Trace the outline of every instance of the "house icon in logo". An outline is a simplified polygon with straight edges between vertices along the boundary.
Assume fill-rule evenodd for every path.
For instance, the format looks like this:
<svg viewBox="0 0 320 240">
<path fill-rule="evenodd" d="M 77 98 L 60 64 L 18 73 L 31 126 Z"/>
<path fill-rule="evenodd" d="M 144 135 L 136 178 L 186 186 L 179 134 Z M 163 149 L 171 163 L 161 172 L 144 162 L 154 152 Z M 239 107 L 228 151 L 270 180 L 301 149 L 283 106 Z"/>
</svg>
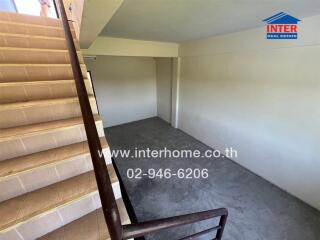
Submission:
<svg viewBox="0 0 320 240">
<path fill-rule="evenodd" d="M 267 31 L 267 39 L 297 39 L 298 37 L 298 22 L 302 20 L 300 20 L 283 12 L 281 12 L 277 14 L 263 20 L 263 21 L 267 23 L 266 29 Z"/>
</svg>

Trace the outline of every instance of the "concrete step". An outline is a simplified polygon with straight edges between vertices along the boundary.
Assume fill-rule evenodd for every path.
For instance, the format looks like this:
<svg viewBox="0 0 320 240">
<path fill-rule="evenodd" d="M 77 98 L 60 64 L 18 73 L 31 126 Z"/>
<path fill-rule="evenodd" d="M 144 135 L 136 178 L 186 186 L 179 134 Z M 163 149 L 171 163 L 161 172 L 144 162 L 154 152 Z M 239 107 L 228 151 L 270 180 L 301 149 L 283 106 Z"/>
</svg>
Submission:
<svg viewBox="0 0 320 240">
<path fill-rule="evenodd" d="M 13 239 L 11 234 L 19 234 L 25 240 L 29 240 L 38 238 L 75 220 L 88 214 L 101 206 L 99 195 L 97 189 L 94 173 L 95 172 L 91 171 L 77 176 L 34 191 L 11 199 L 0 203 L 0 239 Z M 111 176 L 112 185 L 116 199 L 121 198 L 120 186 L 116 174 L 111 164 L 108 168 L 109 175 Z"/>
<path fill-rule="evenodd" d="M 0 104 L 9 103 L 30 101 L 37 100 L 42 100 L 59 98 L 63 98 L 76 97 L 77 93 L 75 84 L 75 80 L 53 80 L 49 81 L 41 81 L 19 82 L 8 82 L 0 83 Z M 86 78 L 85 83 L 88 95 L 93 95 L 93 92 L 90 81 Z"/>
<path fill-rule="evenodd" d="M 51 26 L 39 25 L 23 23 L 19 23 L 6 21 L 1 21 L 0 19 L 0 32 L 3 33 L 24 34 L 24 35 L 37 36 L 51 37 L 60 38 L 64 38 L 64 31 L 62 27 L 55 27 Z"/>
<path fill-rule="evenodd" d="M 4 201 L 47 186 L 81 174 L 92 170 L 93 168 L 91 157 L 87 142 L 85 141 L 79 143 L 73 144 L 36 153 L 11 159 L 0 161 L 0 202 Z M 107 165 L 112 163 L 110 149 L 104 137 L 101 137 L 101 142 L 105 159 Z"/>
<path fill-rule="evenodd" d="M 81 142 L 87 140 L 82 117 L 68 119 L 29 125 L 4 129 L 0 129 L 0 161 L 30 154 L 75 143 Z M 95 119 L 99 137 L 104 137 L 104 131 L 102 121 L 96 114 Z"/>
<path fill-rule="evenodd" d="M 50 18 L 46 17 L 34 16 L 26 14 L 16 13 L 4 12 L 0 12 L 0 21 L 4 21 L 18 23 L 27 24 L 38 25 L 48 27 L 62 27 L 62 23 L 60 19 Z"/>
<path fill-rule="evenodd" d="M 60 38 L 64 38 L 64 33 L 62 23 L 60 19 L 56 19 L 22 14 L 3 12 L 0 12 L 0 32 L 3 33 L 24 34 L 32 36 L 56 37 Z M 76 36 L 73 25 L 74 24 L 70 23 L 71 30 L 74 37 Z"/>
<path fill-rule="evenodd" d="M 4 104 L 0 104 L 0 115 L 3 115 L 0 119 L 0 128 L 10 128 L 24 125 L 40 123 L 73 118 L 82 116 L 79 102 L 78 97 L 73 97 L 71 98 L 63 98 L 43 100 L 38 100 L 23 102 L 10 103 Z M 97 114 L 98 112 L 96 102 L 94 97 L 89 97 L 89 98 L 93 114 Z"/>
<path fill-rule="evenodd" d="M 5 33 L 2 32 L 0 35 L 0 47 L 5 47 L 26 48 L 48 49 L 55 50 L 67 50 L 66 42 L 64 37 L 53 37 L 41 36 L 25 34 Z M 79 45 L 76 41 L 75 43 L 75 47 L 76 45 L 77 50 L 80 50 Z"/>
<path fill-rule="evenodd" d="M 68 50 L 47 49 L 35 48 L 30 48 L 8 47 L 0 47 L 0 64 L 39 64 L 69 64 L 70 62 L 69 54 Z M 80 52 L 78 52 L 78 57 L 81 64 L 85 62 L 84 61 Z"/>
<path fill-rule="evenodd" d="M 89 240 L 87 239 L 94 240 L 111 240 L 105 221 L 103 213 L 101 207 L 95 211 L 88 214 L 79 219 L 68 224 L 40 238 L 39 240 Z M 122 224 L 129 224 L 130 220 L 127 213 L 123 199 L 117 200 L 117 204 L 120 214 Z"/>
<path fill-rule="evenodd" d="M 90 153 L 87 141 L 81 142 L 48 150 L 28 155 L 10 159 L 5 160 L 0 162 L 0 181 L 1 181 L 8 177 L 16 176 L 22 173 L 28 172 L 39 168 L 46 167 L 51 165 L 55 165 L 61 162 L 68 161 L 73 158 L 78 156 L 89 155 Z M 107 152 L 110 152 L 108 144 L 104 136 L 100 138 L 103 149 L 107 149 Z M 107 164 L 110 164 L 109 160 Z"/>
<path fill-rule="evenodd" d="M 59 80 L 63 79 L 68 80 L 74 79 L 72 69 L 70 64 L 0 64 L 0 71 L 1 73 L 0 78 L 0 82 L 23 82 L 38 81 Z M 85 64 L 81 64 L 82 73 L 84 78 L 87 79 L 87 72 Z"/>
</svg>

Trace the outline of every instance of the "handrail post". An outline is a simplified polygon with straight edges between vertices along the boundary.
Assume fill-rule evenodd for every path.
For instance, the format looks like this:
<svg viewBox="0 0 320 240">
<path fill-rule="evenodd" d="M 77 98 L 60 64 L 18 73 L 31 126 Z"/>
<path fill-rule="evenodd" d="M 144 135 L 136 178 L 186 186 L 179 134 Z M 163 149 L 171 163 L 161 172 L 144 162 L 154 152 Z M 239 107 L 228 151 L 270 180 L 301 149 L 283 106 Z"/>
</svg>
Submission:
<svg viewBox="0 0 320 240">
<path fill-rule="evenodd" d="M 83 77 L 76 49 L 64 6 L 62 0 L 54 0 L 58 7 L 63 25 L 67 46 L 69 50 L 69 55 L 73 73 L 82 114 L 89 147 L 98 188 L 102 205 L 104 216 L 106 221 L 110 236 L 112 240 L 122 240 L 122 226 L 119 212 L 113 192 L 112 186 L 105 161 L 103 154 L 101 145 L 95 122 Z"/>
<path fill-rule="evenodd" d="M 222 215 L 219 222 L 219 225 L 221 228 L 217 230 L 216 237 L 217 240 L 222 240 L 222 238 L 223 234 L 227 219 L 228 215 L 227 213 L 226 215 Z"/>
</svg>

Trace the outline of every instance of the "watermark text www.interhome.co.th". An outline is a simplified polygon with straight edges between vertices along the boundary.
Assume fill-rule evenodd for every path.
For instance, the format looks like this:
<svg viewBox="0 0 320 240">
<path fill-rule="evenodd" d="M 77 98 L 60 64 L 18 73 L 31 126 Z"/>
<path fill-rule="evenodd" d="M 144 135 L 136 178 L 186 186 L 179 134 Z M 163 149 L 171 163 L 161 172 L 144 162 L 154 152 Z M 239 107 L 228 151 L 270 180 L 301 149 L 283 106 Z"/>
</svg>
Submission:
<svg viewBox="0 0 320 240">
<path fill-rule="evenodd" d="M 238 158 L 238 151 L 230 147 L 226 148 L 222 151 L 218 150 L 208 149 L 204 151 L 197 149 L 176 149 L 172 150 L 165 147 L 161 149 L 154 149 L 148 148 L 142 149 L 136 148 L 132 150 L 126 149 L 111 149 L 111 157 L 118 158 L 118 157 L 123 158 L 131 158 L 135 159 L 144 158 L 152 158 L 156 159 L 161 158 L 225 158 L 223 157 L 232 158 Z M 101 152 L 99 152 L 100 158 L 103 154 L 105 156 L 110 154 L 108 150 L 104 150 Z"/>
</svg>

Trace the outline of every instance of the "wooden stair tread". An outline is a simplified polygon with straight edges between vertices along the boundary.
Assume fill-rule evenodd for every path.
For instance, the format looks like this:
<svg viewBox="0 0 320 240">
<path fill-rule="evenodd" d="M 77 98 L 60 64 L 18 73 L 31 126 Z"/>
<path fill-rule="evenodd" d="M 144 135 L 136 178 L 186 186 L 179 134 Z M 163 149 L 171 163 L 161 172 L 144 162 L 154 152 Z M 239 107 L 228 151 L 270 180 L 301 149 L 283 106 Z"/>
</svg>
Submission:
<svg viewBox="0 0 320 240">
<path fill-rule="evenodd" d="M 6 160 L 0 161 L 0 179 L 6 177 L 22 172 L 60 162 L 64 160 L 72 158 L 81 155 L 90 153 L 87 140 L 83 142 L 77 143 L 69 145 L 48 150 L 27 155 Z M 109 148 L 105 137 L 101 137 L 100 140 L 103 149 Z"/>
<path fill-rule="evenodd" d="M 62 227 L 38 239 L 41 240 L 76 240 L 74 239 L 81 240 L 107 240 L 111 239 L 108 232 L 107 225 L 106 225 L 102 209 L 100 208 Z M 122 224 L 129 224 L 130 222 L 129 217 L 127 213 L 123 199 L 118 199 L 117 204 L 120 214 Z"/>
<path fill-rule="evenodd" d="M 51 185 L 17 197 L 8 200 L 0 203 L 0 231 L 3 231 L 16 225 L 24 222 L 32 218 L 45 213 L 72 202 L 80 198 L 97 191 L 97 187 L 94 172 L 90 171 L 77 176 Z M 108 165 L 108 170 L 112 184 L 118 182 L 116 174 L 112 165 Z"/>
<path fill-rule="evenodd" d="M 28 108 L 33 107 L 38 107 L 54 105 L 65 104 L 70 103 L 74 103 L 79 102 L 78 97 L 72 97 L 68 98 L 60 98 L 52 99 L 38 100 L 22 102 L 16 102 L 12 103 L 0 104 L 0 112 L 3 111 L 18 109 Z M 89 100 L 92 101 L 94 100 L 94 97 L 89 95 Z"/>
<path fill-rule="evenodd" d="M 49 132 L 53 130 L 60 129 L 64 129 L 77 126 L 83 124 L 83 120 L 81 116 L 77 118 L 73 118 L 42 123 L 28 125 L 3 129 L 0 129 L 0 142 L 25 136 L 31 136 L 40 132 Z M 96 123 L 101 121 L 101 120 L 100 116 L 96 115 L 94 115 Z"/>
</svg>

